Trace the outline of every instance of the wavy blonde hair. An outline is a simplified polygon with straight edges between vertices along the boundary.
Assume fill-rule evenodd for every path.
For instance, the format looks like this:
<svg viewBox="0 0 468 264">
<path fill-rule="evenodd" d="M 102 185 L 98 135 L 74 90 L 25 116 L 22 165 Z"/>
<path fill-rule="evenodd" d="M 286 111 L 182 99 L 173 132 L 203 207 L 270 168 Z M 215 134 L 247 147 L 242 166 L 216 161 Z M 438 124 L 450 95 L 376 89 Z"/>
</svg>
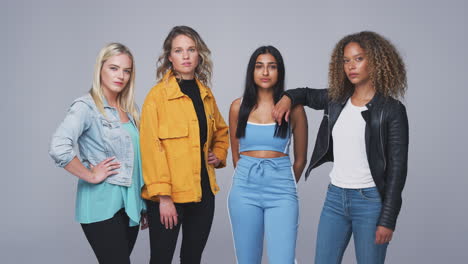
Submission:
<svg viewBox="0 0 468 264">
<path fill-rule="evenodd" d="M 159 57 L 157 63 L 156 77 L 160 82 L 168 70 L 171 70 L 173 75 L 180 79 L 181 79 L 180 74 L 176 72 L 173 68 L 172 64 L 169 60 L 169 56 L 171 52 L 172 48 L 172 43 L 175 37 L 180 35 L 184 35 L 192 39 L 195 43 L 195 45 L 199 55 L 199 62 L 195 70 L 195 78 L 202 82 L 205 86 L 209 86 L 211 84 L 212 68 L 213 66 L 211 58 L 211 52 L 205 43 L 200 36 L 195 30 L 190 27 L 186 26 L 175 26 L 169 33 L 165 40 L 163 44 L 163 53 Z"/>
<path fill-rule="evenodd" d="M 407 82 L 405 65 L 400 55 L 394 45 L 388 40 L 375 32 L 367 31 L 357 33 L 348 35 L 341 39 L 336 45 L 332 53 L 329 68 L 329 95 L 331 99 L 336 101 L 341 100 L 350 95 L 354 90 L 354 85 L 348 79 L 344 71 L 344 49 L 346 45 L 352 42 L 359 44 L 361 48 L 365 51 L 368 61 L 368 67 L 370 75 L 370 79 L 376 91 L 387 97 L 389 96 L 398 99 L 403 98 L 407 88 Z"/>
<path fill-rule="evenodd" d="M 116 55 L 124 54 L 128 55 L 132 62 L 132 68 L 130 78 L 126 86 L 118 95 L 117 98 L 118 107 L 132 116 L 137 126 L 139 127 L 139 114 L 134 99 L 135 65 L 133 56 L 129 49 L 124 45 L 119 43 L 110 43 L 101 49 L 96 59 L 93 82 L 91 90 L 89 91 L 99 111 L 105 116 L 106 116 L 103 105 L 104 97 L 103 89 L 101 83 L 101 71 L 104 64 L 108 59 Z"/>
</svg>

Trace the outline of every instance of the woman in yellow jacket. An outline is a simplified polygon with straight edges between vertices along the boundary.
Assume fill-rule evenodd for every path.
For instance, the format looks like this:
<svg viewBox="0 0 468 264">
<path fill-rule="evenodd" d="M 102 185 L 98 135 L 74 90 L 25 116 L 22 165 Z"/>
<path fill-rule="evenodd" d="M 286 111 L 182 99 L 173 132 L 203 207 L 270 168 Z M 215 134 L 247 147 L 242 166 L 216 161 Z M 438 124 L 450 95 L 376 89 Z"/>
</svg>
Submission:
<svg viewBox="0 0 468 264">
<path fill-rule="evenodd" d="M 180 256 L 180 263 L 200 263 L 203 250 L 208 238 L 214 214 L 214 196 L 219 190 L 213 169 L 225 167 L 228 146 L 228 128 L 219 111 L 212 93 L 208 87 L 211 77 L 212 66 L 209 49 L 195 30 L 186 26 L 176 26 L 170 32 L 163 44 L 163 54 L 159 57 L 157 73 L 159 80 L 158 84 L 152 88 L 145 100 L 142 111 L 140 132 L 144 185 L 141 196 L 146 199 L 150 233 L 151 263 L 171 263 L 181 225 L 183 229 L 183 238 Z"/>
</svg>

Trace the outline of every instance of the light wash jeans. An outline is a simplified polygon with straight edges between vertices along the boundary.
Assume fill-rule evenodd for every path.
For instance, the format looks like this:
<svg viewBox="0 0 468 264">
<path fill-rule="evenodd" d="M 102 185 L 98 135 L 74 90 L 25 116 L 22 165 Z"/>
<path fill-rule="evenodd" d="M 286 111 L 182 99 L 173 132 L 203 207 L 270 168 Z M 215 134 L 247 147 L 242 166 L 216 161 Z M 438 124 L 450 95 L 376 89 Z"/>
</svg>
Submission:
<svg viewBox="0 0 468 264">
<path fill-rule="evenodd" d="M 318 229 L 315 262 L 317 264 L 337 264 L 341 263 L 344 253 L 352 234 L 354 239 L 357 261 L 358 264 L 375 264 L 384 263 L 388 244 L 379 245 L 375 243 L 375 234 L 382 204 L 380 196 L 376 187 L 357 189 L 345 189 L 329 184 L 328 191 L 321 215 Z"/>
</svg>

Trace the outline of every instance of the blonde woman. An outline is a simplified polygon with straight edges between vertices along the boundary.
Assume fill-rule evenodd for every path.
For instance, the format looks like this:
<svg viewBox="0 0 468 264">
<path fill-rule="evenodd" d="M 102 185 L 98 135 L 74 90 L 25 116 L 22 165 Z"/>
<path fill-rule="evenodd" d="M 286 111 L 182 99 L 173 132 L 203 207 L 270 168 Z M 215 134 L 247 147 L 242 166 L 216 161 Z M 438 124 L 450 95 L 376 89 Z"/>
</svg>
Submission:
<svg viewBox="0 0 468 264">
<path fill-rule="evenodd" d="M 208 86 L 210 81 L 212 66 L 209 49 L 196 31 L 186 26 L 177 26 L 172 29 L 163 44 L 163 53 L 160 57 L 157 72 L 159 83 L 151 89 L 144 102 L 141 123 L 141 137 L 143 172 L 145 185 L 142 192 L 143 198 L 147 200 L 148 216 L 150 235 L 151 257 L 150 263 L 171 263 L 176 245 L 178 235 L 181 225 L 183 230 L 183 237 L 180 255 L 180 263 L 200 263 L 203 251 L 209 235 L 214 213 L 215 201 L 214 196 L 219 190 L 213 169 L 225 167 L 228 145 L 228 128 L 219 111 L 212 93 Z"/>
<path fill-rule="evenodd" d="M 50 156 L 54 159 L 57 166 L 62 167 L 69 172 L 79 178 L 76 202 L 76 219 L 81 225 L 99 263 L 130 263 L 130 255 L 136 240 L 140 221 L 143 229 L 146 225 L 145 217 L 140 218 L 146 206 L 140 197 L 141 189 L 143 185 L 138 132 L 139 116 L 134 100 L 134 89 L 135 69 L 133 56 L 128 48 L 118 43 L 111 43 L 101 50 L 96 61 L 93 85 L 89 93 L 75 100 L 70 107 L 66 116 L 53 135 L 50 145 Z M 80 159 L 74 150 L 74 146 L 78 146 Z"/>
</svg>

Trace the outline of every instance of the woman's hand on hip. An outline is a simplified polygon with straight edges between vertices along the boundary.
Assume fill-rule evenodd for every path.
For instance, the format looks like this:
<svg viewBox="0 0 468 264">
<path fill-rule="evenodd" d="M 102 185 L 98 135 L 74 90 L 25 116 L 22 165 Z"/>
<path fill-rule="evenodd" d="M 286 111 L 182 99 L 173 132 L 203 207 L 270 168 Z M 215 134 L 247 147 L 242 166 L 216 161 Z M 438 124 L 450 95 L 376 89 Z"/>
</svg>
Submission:
<svg viewBox="0 0 468 264">
<path fill-rule="evenodd" d="M 177 225 L 178 223 L 178 217 L 176 209 L 174 203 L 171 198 L 170 196 L 159 196 L 160 201 L 159 206 L 160 214 L 160 218 L 161 224 L 163 224 L 164 225 L 166 229 L 171 229 Z"/>
<path fill-rule="evenodd" d="M 119 172 L 115 170 L 119 168 L 120 168 L 120 162 L 112 161 L 116 158 L 115 157 L 111 157 L 104 160 L 96 165 L 90 164 L 90 168 L 92 176 L 89 182 L 95 184 L 100 183 L 110 176 L 118 173 Z"/>
<path fill-rule="evenodd" d="M 383 226 L 377 226 L 376 234 L 376 238 L 375 243 L 378 244 L 384 244 L 390 242 L 392 238 L 393 232 L 393 230 Z"/>
<path fill-rule="evenodd" d="M 208 153 L 208 164 L 212 164 L 214 167 L 218 167 L 221 161 L 221 160 L 218 159 L 214 153 L 210 151 Z"/>
<path fill-rule="evenodd" d="M 272 111 L 272 115 L 276 122 L 280 125 L 281 125 L 283 117 L 284 115 L 285 117 L 286 122 L 289 122 L 289 116 L 291 108 L 291 99 L 287 96 L 282 96 L 282 97 L 275 106 Z"/>
</svg>

